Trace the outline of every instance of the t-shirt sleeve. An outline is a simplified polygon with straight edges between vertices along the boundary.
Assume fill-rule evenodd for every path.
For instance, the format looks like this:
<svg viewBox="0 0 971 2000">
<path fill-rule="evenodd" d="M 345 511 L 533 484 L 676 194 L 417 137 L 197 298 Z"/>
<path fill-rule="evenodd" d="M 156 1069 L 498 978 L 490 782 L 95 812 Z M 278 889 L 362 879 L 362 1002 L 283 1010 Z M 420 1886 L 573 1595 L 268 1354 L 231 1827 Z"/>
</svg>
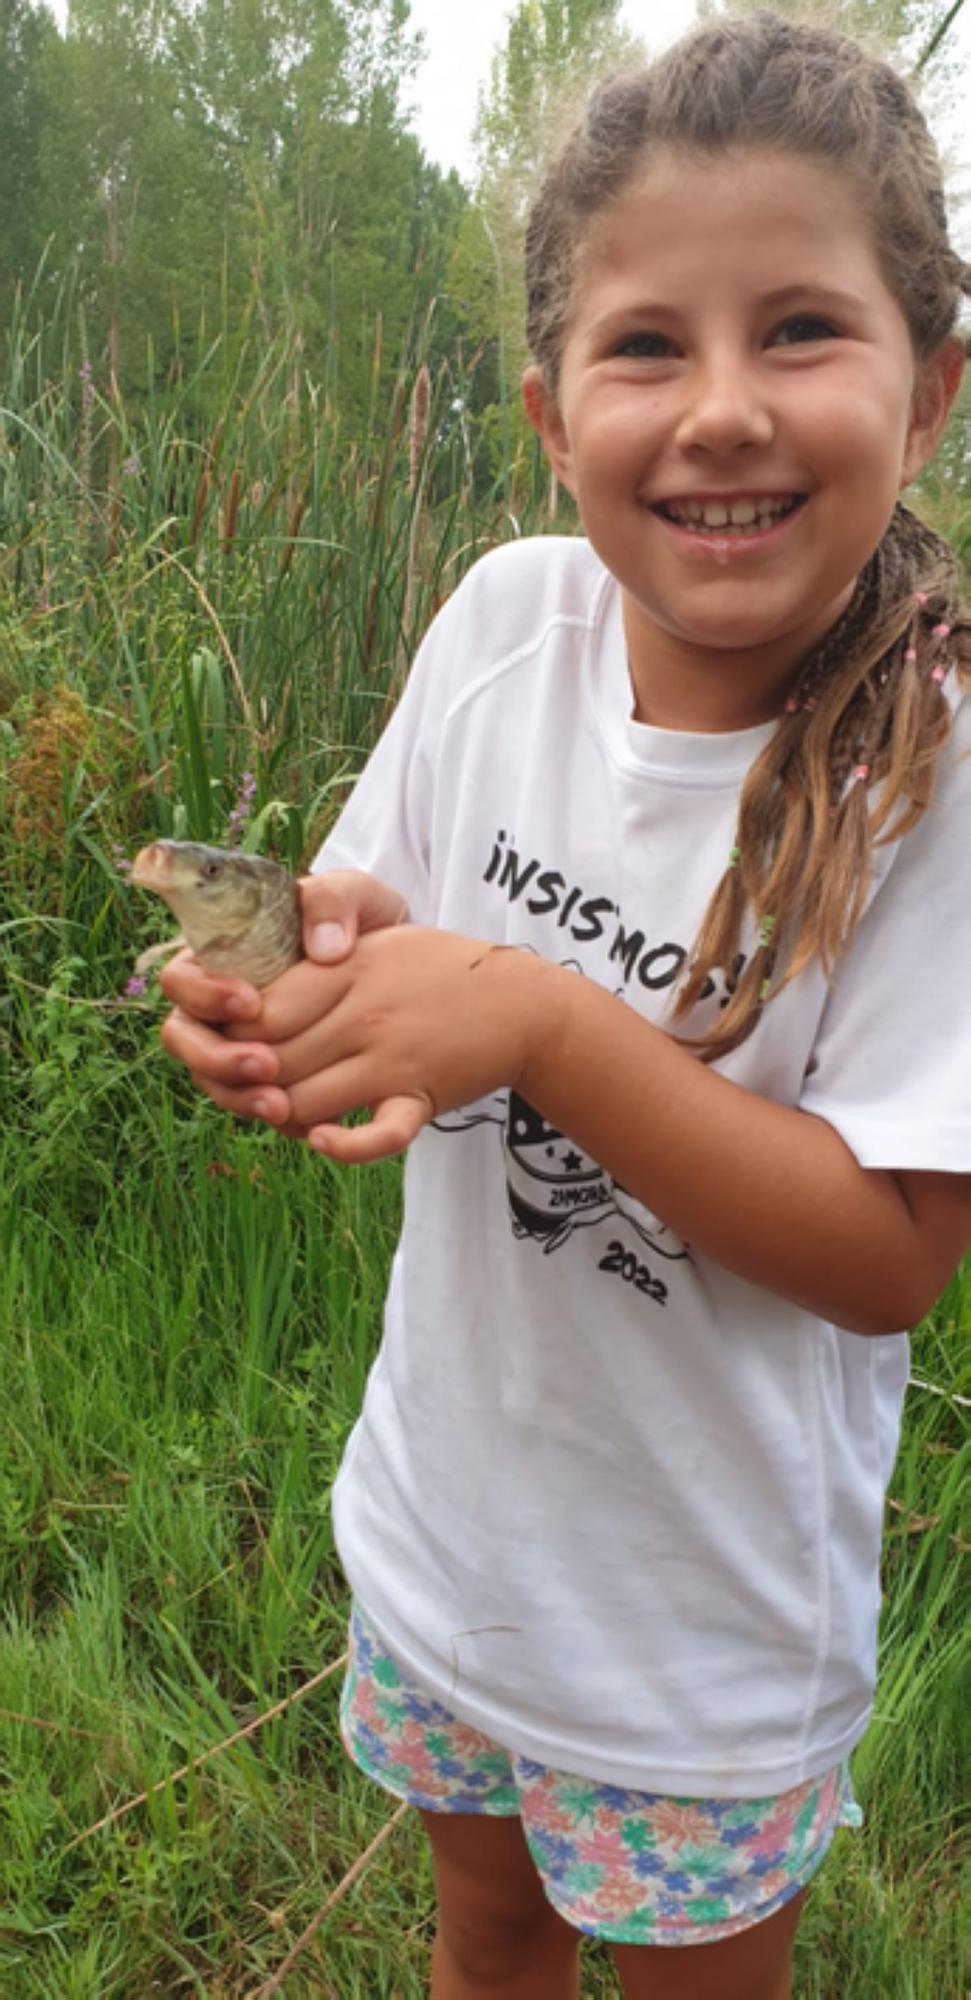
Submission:
<svg viewBox="0 0 971 2000">
<path fill-rule="evenodd" d="M 438 614 L 418 650 L 400 700 L 345 807 L 311 864 L 311 873 L 337 869 L 363 870 L 379 878 L 405 896 L 411 920 L 418 923 L 433 921 L 430 899 L 431 839 L 438 751 L 449 697 L 449 663 L 462 619 L 453 597 Z"/>
<path fill-rule="evenodd" d="M 835 1127 L 863 1167 L 971 1173 L 971 906 L 967 861 L 971 848 L 971 699 L 959 706 L 950 742 L 941 754 L 933 801 L 916 827 L 903 837 L 834 977 L 799 1104 Z"/>
</svg>

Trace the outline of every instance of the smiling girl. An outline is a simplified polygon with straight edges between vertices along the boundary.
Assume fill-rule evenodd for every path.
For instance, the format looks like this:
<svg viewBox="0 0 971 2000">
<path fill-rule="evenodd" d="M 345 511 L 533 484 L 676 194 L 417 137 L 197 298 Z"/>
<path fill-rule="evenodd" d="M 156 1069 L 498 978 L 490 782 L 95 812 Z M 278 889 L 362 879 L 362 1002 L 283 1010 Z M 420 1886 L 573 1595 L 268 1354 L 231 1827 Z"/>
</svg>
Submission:
<svg viewBox="0 0 971 2000">
<path fill-rule="evenodd" d="M 478 563 L 429 631 L 398 711 L 304 889 L 308 958 L 261 995 L 175 962 L 165 1043 L 228 1110 L 264 1118 L 337 1160 L 371 1160 L 409 1144 L 405 1212 L 380 1351 L 334 1495 L 335 1534 L 356 1600 L 342 1722 L 351 1756 L 424 1814 L 440 1893 L 434 2000 L 565 2000 L 578 1993 L 580 1936 L 607 1940 L 628 2000 L 783 2000 L 805 1888 L 853 1806 L 846 1759 L 866 1727 L 874 1689 L 881 1520 L 909 1367 L 905 1329 L 935 1302 L 971 1237 L 971 945 L 966 869 L 971 829 L 969 641 L 947 548 L 897 501 L 937 446 L 962 372 L 956 317 L 969 272 L 949 245 L 937 161 L 917 108 L 892 70 L 830 32 L 762 14 L 702 29 L 649 68 L 600 87 L 540 193 L 528 229 L 529 413 L 555 473 L 576 497 L 584 536 L 515 543 Z"/>
</svg>

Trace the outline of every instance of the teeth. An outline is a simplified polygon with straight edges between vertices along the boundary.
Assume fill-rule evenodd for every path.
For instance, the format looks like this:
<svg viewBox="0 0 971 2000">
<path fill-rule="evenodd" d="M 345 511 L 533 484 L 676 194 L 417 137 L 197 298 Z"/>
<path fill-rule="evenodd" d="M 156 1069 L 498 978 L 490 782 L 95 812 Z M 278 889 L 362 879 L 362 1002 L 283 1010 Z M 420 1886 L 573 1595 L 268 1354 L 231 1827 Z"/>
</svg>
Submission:
<svg viewBox="0 0 971 2000">
<path fill-rule="evenodd" d="M 701 502 L 690 500 L 665 504 L 664 509 L 672 518 L 690 525 L 714 529 L 750 527 L 757 522 L 764 524 L 779 518 L 790 511 L 796 502 L 788 497 L 757 497 L 728 502 Z"/>
</svg>

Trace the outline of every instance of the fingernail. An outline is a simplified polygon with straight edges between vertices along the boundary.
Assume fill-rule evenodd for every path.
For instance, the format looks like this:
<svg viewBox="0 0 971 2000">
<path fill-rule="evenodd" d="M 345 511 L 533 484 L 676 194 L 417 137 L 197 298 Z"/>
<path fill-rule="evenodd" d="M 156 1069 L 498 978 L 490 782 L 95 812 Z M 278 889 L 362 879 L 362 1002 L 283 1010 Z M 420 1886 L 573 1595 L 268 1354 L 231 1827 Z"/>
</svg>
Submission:
<svg viewBox="0 0 971 2000">
<path fill-rule="evenodd" d="M 252 1111 L 255 1116 L 269 1121 L 269 1101 L 263 1098 L 255 1098 L 252 1104 Z"/>
<path fill-rule="evenodd" d="M 262 1059 L 258 1057 L 252 1056 L 243 1058 L 240 1064 L 240 1074 L 242 1079 L 248 1082 L 262 1082 L 266 1080 L 264 1073 L 264 1067 Z"/>
<path fill-rule="evenodd" d="M 261 1003 L 257 997 L 237 996 L 227 999 L 225 1006 L 226 1016 L 233 1019 L 253 1019 L 259 1014 Z"/>
<path fill-rule="evenodd" d="M 335 922 L 324 922 L 315 926 L 310 935 L 310 953 L 314 959 L 328 959 L 336 956 L 343 952 L 347 943 L 347 935 L 342 924 Z"/>
</svg>

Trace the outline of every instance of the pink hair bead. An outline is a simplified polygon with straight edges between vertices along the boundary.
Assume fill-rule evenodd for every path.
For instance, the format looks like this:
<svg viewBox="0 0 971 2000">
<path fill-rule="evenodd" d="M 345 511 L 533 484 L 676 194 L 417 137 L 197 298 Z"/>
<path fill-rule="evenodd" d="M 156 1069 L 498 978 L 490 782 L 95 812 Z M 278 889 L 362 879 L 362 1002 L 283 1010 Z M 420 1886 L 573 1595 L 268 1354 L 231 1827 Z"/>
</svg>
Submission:
<svg viewBox="0 0 971 2000">
<path fill-rule="evenodd" d="M 904 656 L 905 664 L 912 665 L 916 663 L 918 656 L 916 648 L 912 646 L 906 649 Z"/>
<path fill-rule="evenodd" d="M 855 767 L 852 773 L 852 779 L 855 781 L 865 781 L 870 774 L 870 767 L 862 763 Z"/>
<path fill-rule="evenodd" d="M 794 695 L 788 698 L 785 704 L 785 712 L 789 714 L 797 712 L 800 707 L 800 703 Z"/>
<path fill-rule="evenodd" d="M 952 628 L 948 623 L 943 622 L 933 627 L 931 636 L 936 639 L 945 639 L 950 636 Z"/>
<path fill-rule="evenodd" d="M 939 684 L 945 680 L 948 669 L 945 665 L 938 665 L 932 671 L 930 676 L 931 680 Z"/>
<path fill-rule="evenodd" d="M 926 594 L 922 592 L 915 592 L 913 602 L 920 608 L 925 608 L 928 602 L 928 598 Z"/>
</svg>

